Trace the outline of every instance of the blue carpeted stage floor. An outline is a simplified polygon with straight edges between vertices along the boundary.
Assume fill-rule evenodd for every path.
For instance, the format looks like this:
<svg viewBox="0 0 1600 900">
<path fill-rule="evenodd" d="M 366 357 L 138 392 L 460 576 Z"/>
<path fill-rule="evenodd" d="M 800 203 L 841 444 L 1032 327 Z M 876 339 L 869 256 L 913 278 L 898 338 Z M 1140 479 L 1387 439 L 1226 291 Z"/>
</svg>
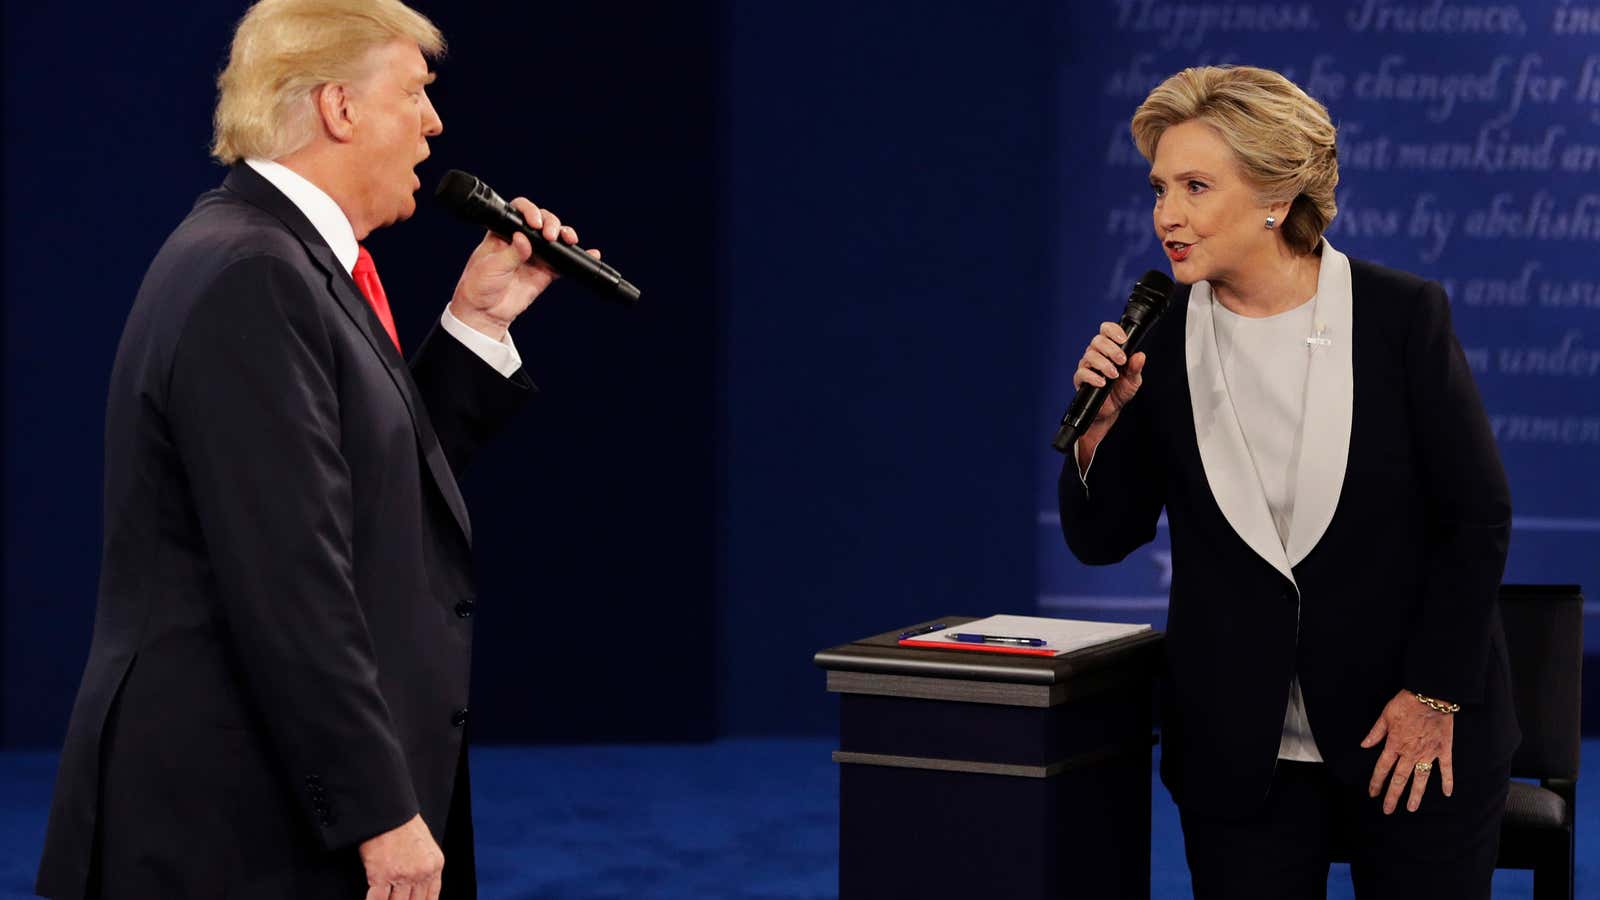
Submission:
<svg viewBox="0 0 1600 900">
<path fill-rule="evenodd" d="M 640 745 L 476 748 L 473 757 L 480 875 L 483 900 L 622 898 L 695 898 L 827 898 L 836 893 L 837 775 L 830 758 L 832 739 L 741 739 L 689 746 Z M 29 897 L 55 765 L 55 754 L 0 753 L 0 897 Z M 1578 897 L 1600 895 L 1600 739 L 1584 742 L 1584 772 L 1580 781 Z M 1189 897 L 1176 813 L 1160 784 L 1155 785 L 1153 898 Z M 1502 871 L 1495 884 L 1496 898 L 1531 897 L 1531 874 Z M 1329 898 L 1351 897 L 1347 868 L 1336 866 L 1330 878 Z"/>
</svg>

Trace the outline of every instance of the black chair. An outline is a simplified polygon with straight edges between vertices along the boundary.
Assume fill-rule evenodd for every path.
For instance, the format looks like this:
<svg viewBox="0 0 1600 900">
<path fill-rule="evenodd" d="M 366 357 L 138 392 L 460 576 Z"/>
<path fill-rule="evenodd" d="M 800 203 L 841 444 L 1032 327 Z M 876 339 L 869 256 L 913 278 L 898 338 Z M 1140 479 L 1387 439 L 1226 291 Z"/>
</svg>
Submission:
<svg viewBox="0 0 1600 900">
<path fill-rule="evenodd" d="M 1502 585 L 1500 603 L 1510 658 L 1515 706 L 1524 739 L 1512 762 L 1513 779 L 1536 779 L 1538 784 L 1513 780 L 1502 830 L 1498 868 L 1534 870 L 1534 900 L 1572 900 L 1574 893 L 1576 783 L 1579 772 L 1581 700 L 1583 598 L 1578 585 Z"/>
</svg>

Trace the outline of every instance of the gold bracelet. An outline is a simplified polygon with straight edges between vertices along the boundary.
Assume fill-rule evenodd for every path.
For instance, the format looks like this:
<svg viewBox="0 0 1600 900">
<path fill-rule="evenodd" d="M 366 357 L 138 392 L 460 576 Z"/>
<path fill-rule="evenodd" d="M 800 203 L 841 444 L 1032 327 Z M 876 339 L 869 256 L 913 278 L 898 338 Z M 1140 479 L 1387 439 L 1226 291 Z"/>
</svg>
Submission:
<svg viewBox="0 0 1600 900">
<path fill-rule="evenodd" d="M 1413 691 L 1412 693 L 1417 700 L 1437 712 L 1447 714 L 1454 714 L 1460 711 L 1460 704 L 1454 703 L 1449 703 L 1426 696 L 1418 692 Z"/>
</svg>

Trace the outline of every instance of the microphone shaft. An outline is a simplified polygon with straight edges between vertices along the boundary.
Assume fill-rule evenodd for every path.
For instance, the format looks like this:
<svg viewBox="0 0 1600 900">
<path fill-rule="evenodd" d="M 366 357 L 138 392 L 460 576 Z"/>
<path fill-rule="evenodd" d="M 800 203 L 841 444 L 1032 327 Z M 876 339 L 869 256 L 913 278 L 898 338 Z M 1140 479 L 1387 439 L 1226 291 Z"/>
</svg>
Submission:
<svg viewBox="0 0 1600 900">
<path fill-rule="evenodd" d="M 560 272 L 591 282 L 604 289 L 606 293 L 619 295 L 625 302 L 633 303 L 639 299 L 640 291 L 624 279 L 617 270 L 590 255 L 580 247 L 557 240 L 552 241 L 544 237 L 543 233 L 527 224 L 520 213 L 508 206 L 507 211 L 517 230 L 528 238 L 536 256 Z M 504 239 L 511 240 L 511 234 L 500 228 L 491 228 Z"/>
</svg>

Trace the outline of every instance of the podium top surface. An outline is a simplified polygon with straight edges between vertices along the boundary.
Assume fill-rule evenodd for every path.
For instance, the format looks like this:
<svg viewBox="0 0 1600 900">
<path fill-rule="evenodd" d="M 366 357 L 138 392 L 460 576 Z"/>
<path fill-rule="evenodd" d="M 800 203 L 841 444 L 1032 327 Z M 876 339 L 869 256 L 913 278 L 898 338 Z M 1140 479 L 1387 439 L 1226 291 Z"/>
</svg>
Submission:
<svg viewBox="0 0 1600 900">
<path fill-rule="evenodd" d="M 812 659 L 817 666 L 831 672 L 852 672 L 1056 686 L 1091 671 L 1152 660 L 1164 636 L 1161 632 L 1147 631 L 1054 657 L 1045 657 L 899 646 L 898 637 L 902 632 L 941 622 L 954 627 L 982 617 L 945 615 L 820 651 Z"/>
</svg>

